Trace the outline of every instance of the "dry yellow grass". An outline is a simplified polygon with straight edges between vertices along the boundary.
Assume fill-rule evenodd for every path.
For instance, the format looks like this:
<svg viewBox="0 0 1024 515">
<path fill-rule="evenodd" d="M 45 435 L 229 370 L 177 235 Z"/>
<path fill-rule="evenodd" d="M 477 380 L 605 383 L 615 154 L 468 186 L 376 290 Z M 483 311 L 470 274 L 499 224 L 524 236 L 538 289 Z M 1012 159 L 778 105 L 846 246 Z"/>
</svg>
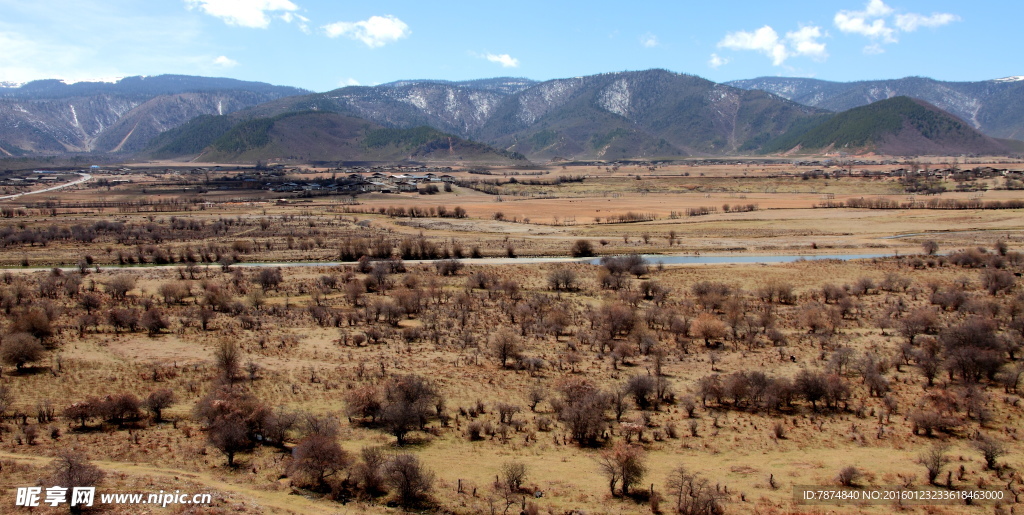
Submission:
<svg viewBox="0 0 1024 515">
<path fill-rule="evenodd" d="M 165 414 L 178 423 L 142 424 L 131 431 L 92 421 L 93 430 L 77 431 L 67 419 L 46 424 L 35 446 L 16 442 L 25 429 L 10 419 L 0 445 L 4 491 L 40 480 L 50 456 L 63 447 L 83 448 L 109 475 L 104 490 L 176 489 L 220 492 L 213 512 L 375 513 L 399 511 L 379 501 L 341 505 L 291 487 L 282 476 L 288 453 L 266 447 L 238 457 L 241 467 L 229 470 L 191 414 L 196 403 L 216 386 L 213 350 L 223 341 L 233 341 L 262 368 L 258 380 L 238 383 L 267 405 L 340 417 L 342 447 L 355 454 L 367 444 L 415 453 L 437 476 L 433 500 L 446 513 L 488 513 L 505 510 L 491 486 L 503 462 L 517 459 L 528 466 L 528 486 L 545 494 L 530 500 L 544 513 L 650 513 L 649 505 L 611 497 L 595 460 L 600 450 L 580 448 L 568 440 L 564 426 L 538 432 L 537 418 L 556 418 L 552 402 L 541 402 L 535 414 L 527 406 L 530 389 L 541 384 L 553 395 L 564 378 L 586 378 L 609 391 L 635 375 L 653 374 L 653 357 L 637 355 L 616 367 L 608 355 L 576 338 L 590 329 L 588 314 L 606 304 L 635 302 L 641 314 L 658 307 L 635 296 L 640 280 L 625 291 L 602 290 L 597 267 L 578 264 L 513 264 L 469 267 L 451 279 L 441 277 L 427 264 L 407 264 L 409 272 L 394 277 L 396 291 L 413 275 L 424 294 L 445 299 L 394 327 L 362 321 L 341 287 L 317 295 L 317 281 L 326 274 L 342 283 L 366 278 L 349 267 L 287 267 L 281 290 L 268 290 L 259 311 L 249 306 L 256 268 L 225 274 L 216 265 L 199 270 L 182 305 L 163 306 L 159 286 L 181 280 L 176 267 L 90 273 L 82 278 L 81 290 L 97 289 L 122 272 L 139 278 L 125 305 L 161 307 L 172 327 L 152 337 L 140 332 L 116 334 L 106 323 L 79 335 L 77 301 L 60 295 L 47 301 L 57 307 L 58 347 L 34 371 L 14 374 L 6 367 L 0 381 L 17 392 L 13 410 L 33 417 L 38 405 L 49 400 L 57 409 L 88 397 L 129 391 L 143 397 L 156 388 L 172 388 L 180 402 Z M 173 250 L 256 240 L 274 247 L 243 255 L 244 260 L 334 260 L 342 237 L 416 237 L 502 255 L 510 242 L 521 255 L 566 255 L 574 239 L 589 238 L 600 253 L 918 253 L 924 239 L 935 239 L 944 251 L 1006 241 L 1013 252 L 1024 245 L 1024 228 L 1017 210 L 909 211 L 814 209 L 821 193 L 757 193 L 725 176 L 730 191 L 709 193 L 630 193 L 635 181 L 622 170 L 559 198 L 504 199 L 461 188 L 434 196 L 374 195 L 360 197 L 359 210 L 400 205 L 465 207 L 470 218 L 390 218 L 379 214 L 347 213 L 336 197 L 284 204 L 212 205 L 203 210 L 176 213 L 42 212 L 0 221 L 7 228 L 68 227 L 108 220 L 168 225 L 172 216 L 205 221 L 241 220 L 224 232 L 157 243 Z M 896 485 L 912 475 L 917 486 L 926 482 L 916 457 L 938 439 L 953 442 L 951 471 L 965 467 L 958 488 L 1003 485 L 970 444 L 977 430 L 1002 441 L 1010 452 L 999 461 L 1018 468 L 1024 456 L 1016 434 L 1024 419 L 1018 396 L 987 384 L 992 419 L 984 425 L 967 419 L 958 433 L 930 438 L 913 434 L 907 416 L 926 390 L 916 364 L 886 372 L 900 408 L 888 422 L 878 423 L 884 406 L 853 374 L 847 378 L 854 393 L 848 411 L 816 413 L 805 405 L 771 414 L 713 405 L 697 410 L 698 437 L 689 436 L 689 420 L 678 403 L 647 413 L 652 425 L 645 433 L 648 473 L 639 488 L 665 493 L 665 476 L 680 464 L 729 489 L 728 513 L 886 513 L 893 505 L 799 506 L 792 500 L 793 485 L 833 485 L 840 469 L 851 464 L 865 471 L 864 486 Z M 667 307 L 692 319 L 701 313 L 690 288 L 699 281 L 723 282 L 744 293 L 749 316 L 759 313 L 755 291 L 771 281 L 791 283 L 797 296 L 796 304 L 775 306 L 776 322 L 789 341 L 784 347 L 752 346 L 728 338 L 720 349 L 704 349 L 698 338 L 685 353 L 665 329 L 650 329 L 668 352 L 663 371 L 679 396 L 692 395 L 701 376 L 758 369 L 783 378 L 826 366 L 829 354 L 841 345 L 879 357 L 892 357 L 905 340 L 893 328 L 879 329 L 877 319 L 899 305 L 907 309 L 929 305 L 930 287 L 965 288 L 978 315 L 997 303 L 1001 337 L 1014 337 L 1007 327 L 1016 291 L 992 297 L 980 289 L 981 271 L 947 265 L 916 269 L 906 259 L 754 265 L 669 266 L 646 277 L 672 290 Z M 454 419 L 448 428 L 433 420 L 406 450 L 395 447 L 393 437 L 345 418 L 346 392 L 405 374 L 420 374 L 436 382 Z M 561 336 L 527 333 L 526 352 L 548 364 L 539 374 L 499 368 L 486 345 L 496 328 L 520 329 L 510 318 L 517 306 L 536 297 L 554 298 L 541 314 L 561 306 L 569 312 L 569 325 Z M 839 321 L 835 335 L 809 334 L 799 320 L 805 307 L 819 302 L 823 284 L 851 285 L 866 276 L 881 284 L 890 273 L 912 282 L 907 292 L 875 292 L 857 297 L 853 315 Z M 86 254 L 105 264 L 140 244 L 100 239 L 96 242 L 9 246 L 0 252 L 2 264 L 70 265 Z M 478 419 L 496 424 L 494 405 L 506 401 L 521 406 L 524 430 L 471 442 L 465 435 L 472 418 L 459 412 L 479 401 L 491 408 Z M 204 304 L 203 290 L 224 287 L 245 313 L 265 320 L 261 329 L 244 329 L 240 317 L 218 312 L 205 332 L 196 325 L 194 311 Z M 672 210 L 750 202 L 760 204 L 760 211 L 668 219 Z M 477 272 L 517 282 L 523 290 L 519 302 L 499 290 L 469 289 L 467 279 Z M 14 292 L 23 284 L 33 299 L 48 271 L 26 271 L 5 277 L 0 294 Z M 581 290 L 556 294 L 547 289 L 548 273 L 564 267 L 579 274 Z M 307 308 L 318 301 L 353 321 L 337 327 L 318 327 Z M 628 224 L 592 224 L 592 217 L 629 212 L 656 212 L 658 220 Z M 424 336 L 404 342 L 401 329 L 428 326 L 433 316 L 442 326 L 439 344 Z M 908 507 L 910 513 L 989 513 L 992 506 Z M 664 179 L 674 188 L 711 181 L 737 169 L 717 168 L 700 177 Z M 385 344 L 359 346 L 344 344 L 374 326 L 383 330 Z M 46 304 L 15 305 L 0 326 L 6 334 L 19 311 Z M 110 198 L 138 198 L 139 189 L 114 187 Z M 322 238 L 323 245 L 287 248 L 289 235 L 299 242 Z M 1019 199 L 1017 192 L 986 192 L 986 200 Z M 945 324 L 959 323 L 971 313 L 942 313 Z M 569 344 L 577 344 L 577 373 L 568 367 Z M 531 218 L 530 224 L 493 220 L 498 210 L 508 218 Z M 95 191 L 61 193 L 62 199 L 85 199 Z M 622 440 L 622 428 L 609 419 L 611 440 Z M 844 178 L 835 197 L 856 194 Z M 788 437 L 774 438 L 773 424 L 782 423 Z M 139 184 L 166 180 L 139 174 Z M 668 231 L 677 231 L 677 244 L 667 245 Z M 678 438 L 667 437 L 669 423 L 678 429 Z M 61 429 L 59 440 L 50 438 L 49 427 Z M 631 408 L 624 421 L 644 415 Z M 928 234 L 895 239 L 884 237 L 912 233 Z M 118 305 L 105 296 L 104 311 Z M 266 230 L 257 221 L 266 216 L 271 222 Z M 366 298 L 389 300 L 394 292 Z"/>
</svg>

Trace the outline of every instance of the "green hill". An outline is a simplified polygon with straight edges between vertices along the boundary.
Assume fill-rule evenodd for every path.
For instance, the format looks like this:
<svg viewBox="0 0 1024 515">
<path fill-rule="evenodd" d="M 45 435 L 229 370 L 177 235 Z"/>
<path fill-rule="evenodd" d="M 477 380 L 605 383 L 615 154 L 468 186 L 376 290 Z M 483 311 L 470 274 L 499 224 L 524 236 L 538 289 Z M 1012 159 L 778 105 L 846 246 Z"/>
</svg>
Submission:
<svg viewBox="0 0 1024 515">
<path fill-rule="evenodd" d="M 326 161 L 395 161 L 412 160 L 427 161 L 507 163 L 524 159 L 517 154 L 499 150 L 427 127 L 418 127 L 406 129 L 386 128 L 363 119 L 332 112 L 305 111 L 281 114 L 273 117 L 233 120 L 227 117 L 202 117 L 162 136 L 149 152 L 155 158 L 194 158 L 212 162 L 290 161 L 295 162 Z"/>
<path fill-rule="evenodd" d="M 980 133 L 961 120 L 923 101 L 906 97 L 894 97 L 833 115 L 820 116 L 797 123 L 786 133 L 764 144 L 761 150 L 768 153 L 795 151 L 807 152 L 825 150 L 872 151 L 894 155 L 945 154 L 992 154 L 1008 152 L 1005 145 Z"/>
</svg>

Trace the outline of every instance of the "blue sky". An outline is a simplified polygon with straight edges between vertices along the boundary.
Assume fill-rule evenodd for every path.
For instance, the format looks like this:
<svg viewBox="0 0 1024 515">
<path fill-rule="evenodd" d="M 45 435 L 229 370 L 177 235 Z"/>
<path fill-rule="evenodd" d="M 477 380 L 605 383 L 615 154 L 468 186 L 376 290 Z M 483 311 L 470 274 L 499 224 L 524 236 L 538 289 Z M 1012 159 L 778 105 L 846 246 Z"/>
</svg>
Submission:
<svg viewBox="0 0 1024 515">
<path fill-rule="evenodd" d="M 403 79 L 458 80 L 502 76 L 526 77 L 541 80 L 617 71 L 659 68 L 701 76 L 718 82 L 769 75 L 810 77 L 841 81 L 926 76 L 944 80 L 974 81 L 1024 74 L 1019 27 L 1024 10 L 1022 1 L 976 2 L 897 0 L 788 1 L 784 2 L 606 1 L 573 2 L 521 0 L 515 2 L 405 1 L 349 2 L 325 0 L 0 0 L 0 81 L 20 82 L 43 78 L 78 80 L 167 73 L 230 77 L 325 91 L 349 84 L 369 85 Z"/>
</svg>

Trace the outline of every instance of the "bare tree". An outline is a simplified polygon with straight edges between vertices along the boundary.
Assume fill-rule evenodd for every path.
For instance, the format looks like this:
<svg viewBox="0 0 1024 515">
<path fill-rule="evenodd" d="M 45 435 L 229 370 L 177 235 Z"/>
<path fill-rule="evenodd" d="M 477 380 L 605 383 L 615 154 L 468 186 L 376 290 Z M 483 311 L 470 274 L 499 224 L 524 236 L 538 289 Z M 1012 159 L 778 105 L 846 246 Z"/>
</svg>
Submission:
<svg viewBox="0 0 1024 515">
<path fill-rule="evenodd" d="M 975 448 L 981 453 L 989 470 L 998 470 L 999 467 L 997 462 L 998 458 L 1007 454 L 1007 450 L 1003 444 L 994 438 L 987 436 L 979 436 L 974 443 Z"/>
<path fill-rule="evenodd" d="M 587 383 L 583 383 L 585 386 L 571 390 L 563 388 L 564 400 L 558 400 L 558 418 L 564 423 L 573 440 L 581 446 L 596 446 L 606 425 L 603 415 L 608 406 L 608 399 L 606 395 Z"/>
<path fill-rule="evenodd" d="M 172 390 L 168 389 L 159 389 L 150 393 L 145 402 L 145 406 L 153 415 L 156 422 L 161 422 L 163 411 L 173 405 L 177 401 L 176 396 Z"/>
<path fill-rule="evenodd" d="M 232 340 L 224 340 L 219 344 L 214 353 L 215 364 L 224 380 L 230 384 L 233 383 L 239 374 L 241 365 L 241 353 L 236 343 Z"/>
<path fill-rule="evenodd" d="M 327 479 L 339 473 L 349 466 L 351 459 L 350 455 L 342 449 L 333 436 L 316 434 L 306 438 L 292 450 L 292 460 L 287 469 L 289 476 L 293 477 L 300 486 L 306 486 L 317 489 L 322 489 L 327 486 Z"/>
<path fill-rule="evenodd" d="M 3 384 L 0 384 L 0 420 L 2 420 L 7 410 L 13 405 L 14 399 L 14 392 L 7 386 Z"/>
<path fill-rule="evenodd" d="M 1001 292 L 1008 291 L 1014 287 L 1016 280 L 1013 274 L 1005 270 L 999 270 L 987 269 L 982 272 L 982 286 L 992 295 L 996 295 Z"/>
<path fill-rule="evenodd" d="M 512 492 L 518 492 L 522 488 L 527 476 L 527 469 L 526 465 L 518 461 L 511 461 L 502 464 L 500 476 L 503 486 L 508 490 Z"/>
<path fill-rule="evenodd" d="M 544 401 L 547 396 L 547 392 L 541 385 L 536 387 L 532 388 L 529 394 L 529 404 L 531 411 L 537 412 L 536 411 L 537 406 L 540 402 Z"/>
<path fill-rule="evenodd" d="M 621 496 L 628 496 L 630 487 L 640 482 L 646 473 L 647 468 L 644 462 L 645 456 L 643 449 L 638 446 L 633 446 L 620 442 L 612 449 L 602 452 L 598 458 L 598 463 L 601 473 L 608 479 L 610 491 L 613 496 L 616 494 L 615 489 L 616 484 L 621 482 Z"/>
<path fill-rule="evenodd" d="M 254 280 L 265 291 L 269 289 L 277 289 L 283 280 L 281 268 L 262 268 L 257 274 Z"/>
<path fill-rule="evenodd" d="M 51 464 L 51 484 L 66 488 L 69 493 L 76 488 L 95 487 L 103 480 L 105 473 L 90 462 L 83 454 L 70 450 L 60 451 Z M 81 506 L 71 506 L 72 512 L 81 511 Z"/>
<path fill-rule="evenodd" d="M 923 453 L 918 457 L 917 462 L 926 468 L 928 480 L 930 484 L 936 484 L 936 480 L 945 466 L 950 460 L 947 454 L 949 449 L 948 444 L 936 444 L 929 450 Z"/>
<path fill-rule="evenodd" d="M 548 276 L 548 283 L 550 288 L 557 291 L 572 291 L 577 289 L 577 278 L 576 274 L 573 270 L 566 268 L 559 268 L 552 271 Z"/>
<path fill-rule="evenodd" d="M 456 259 L 443 259 L 435 262 L 435 268 L 440 275 L 447 276 L 457 275 L 461 271 L 464 266 L 462 262 Z"/>
<path fill-rule="evenodd" d="M 360 452 L 362 460 L 357 466 L 354 474 L 360 485 L 363 492 L 372 496 L 378 496 L 386 493 L 385 465 L 387 464 L 387 457 L 384 451 L 381 447 L 363 447 Z"/>
<path fill-rule="evenodd" d="M 913 344 L 915 336 L 922 334 L 933 332 L 938 328 L 938 315 L 933 309 L 922 307 L 912 310 L 900 320 L 898 327 L 901 334 L 906 338 L 909 344 Z"/>
<path fill-rule="evenodd" d="M 575 241 L 571 249 L 570 254 L 574 257 L 590 257 L 594 256 L 594 251 L 592 243 L 589 240 L 581 239 Z"/>
<path fill-rule="evenodd" d="M 168 305 L 175 304 L 179 304 L 191 294 L 189 286 L 186 282 L 178 281 L 173 281 L 167 283 L 161 284 L 158 289 L 158 292 L 163 298 L 164 303 Z"/>
<path fill-rule="evenodd" d="M 398 454 L 390 459 L 384 467 L 385 479 L 390 486 L 396 490 L 397 500 L 400 505 L 408 507 L 417 505 L 427 499 L 433 487 L 434 474 L 428 470 L 424 468 L 416 456 L 412 454 Z"/>
<path fill-rule="evenodd" d="M 934 240 L 927 240 L 922 243 L 922 249 L 925 254 L 930 256 L 934 255 L 938 252 L 939 248 L 939 244 Z"/>
<path fill-rule="evenodd" d="M 147 310 L 142 316 L 140 320 L 142 327 L 146 329 L 149 335 L 153 336 L 170 326 L 162 311 L 158 308 L 154 307 Z"/>
<path fill-rule="evenodd" d="M 702 313 L 690 324 L 689 333 L 695 338 L 699 338 L 704 340 L 706 346 L 711 346 L 711 341 L 725 337 L 728 332 L 728 327 L 724 322 L 709 313 Z"/>
<path fill-rule="evenodd" d="M 122 274 L 112 278 L 105 284 L 105 288 L 114 300 L 122 300 L 126 297 L 127 293 L 135 287 L 136 280 L 133 276 L 126 274 Z"/>
<path fill-rule="evenodd" d="M 23 369 L 27 363 L 38 361 L 42 358 L 45 352 L 44 348 L 37 338 L 28 333 L 20 332 L 6 336 L 0 344 L 0 360 L 7 364 L 15 366 L 19 370 Z"/>
<path fill-rule="evenodd" d="M 632 395 L 636 404 L 638 409 L 645 410 L 649 409 L 655 400 L 656 387 L 656 383 L 653 377 L 646 375 L 633 375 L 627 382 L 625 386 L 625 391 Z"/>
<path fill-rule="evenodd" d="M 228 467 L 234 467 L 234 458 L 237 453 L 252 449 L 255 443 L 249 438 L 246 422 L 239 413 L 230 413 L 225 416 L 219 417 L 211 424 L 207 434 L 209 443 L 226 455 Z"/>
<path fill-rule="evenodd" d="M 128 393 L 121 393 L 107 396 L 99 406 L 100 413 L 105 417 L 107 421 L 122 426 L 129 422 L 135 421 L 141 418 L 141 412 L 142 402 L 134 394 Z"/>
<path fill-rule="evenodd" d="M 101 308 L 103 304 L 103 300 L 101 295 L 96 293 L 88 292 L 79 296 L 78 301 L 79 305 L 83 310 L 84 308 L 89 315 L 94 311 Z"/>
<path fill-rule="evenodd" d="M 507 366 L 507 363 L 511 360 L 517 360 L 521 352 L 521 339 L 518 335 L 507 329 L 500 329 L 490 337 L 490 347 L 493 354 L 503 368 Z"/>
<path fill-rule="evenodd" d="M 384 385 L 384 402 L 381 409 L 380 420 L 386 430 L 396 437 L 399 446 L 406 444 L 406 435 L 410 432 L 418 429 L 423 430 L 431 415 L 432 409 L 437 412 L 436 406 L 443 403 L 443 399 L 431 383 L 422 377 L 414 375 L 409 375 L 393 379 Z"/>
<path fill-rule="evenodd" d="M 709 481 L 698 474 L 689 472 L 685 467 L 679 466 L 671 472 L 666 482 L 666 489 L 676 500 L 676 510 L 681 515 L 720 515 L 725 512 L 722 502 L 726 497 L 721 491 L 718 485 L 712 486 Z"/>
</svg>

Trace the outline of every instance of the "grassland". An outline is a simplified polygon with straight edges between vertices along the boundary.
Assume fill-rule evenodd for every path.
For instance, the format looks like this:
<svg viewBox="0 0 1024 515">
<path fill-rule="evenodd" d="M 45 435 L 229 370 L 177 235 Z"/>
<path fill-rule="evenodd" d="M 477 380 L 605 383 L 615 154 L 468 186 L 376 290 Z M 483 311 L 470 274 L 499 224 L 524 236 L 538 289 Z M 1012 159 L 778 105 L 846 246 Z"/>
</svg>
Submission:
<svg viewBox="0 0 1024 515">
<path fill-rule="evenodd" d="M 59 192 L 44 206 L 10 202 L 11 216 L 0 219 L 7 241 L 0 255 L 1 349 L 28 334 L 47 349 L 20 368 L 5 363 L 0 383 L 13 399 L 0 414 L 0 486 L 13 503 L 13 489 L 46 480 L 52 456 L 73 449 L 107 472 L 100 491 L 216 493 L 213 507 L 174 508 L 182 513 L 383 513 L 387 512 L 494 513 L 524 509 L 538 513 L 651 513 L 651 488 L 660 499 L 660 512 L 677 511 L 666 478 L 680 466 L 708 481 L 725 513 L 988 513 L 1021 508 L 1013 502 L 919 506 L 885 504 L 799 505 L 792 496 L 796 485 L 835 486 L 841 469 L 857 467 L 859 488 L 889 486 L 950 492 L 977 488 L 1020 492 L 1022 406 L 1017 388 L 1024 305 L 1019 278 L 1024 235 L 1020 209 L 825 209 L 814 207 L 830 192 L 835 200 L 865 196 L 909 197 L 892 178 L 801 179 L 802 168 L 767 170 L 745 167 L 663 167 L 655 176 L 631 170 L 551 168 L 542 176 L 522 174 L 500 197 L 463 185 L 433 195 L 368 193 L 357 197 L 284 195 L 253 189 L 216 189 L 205 176 L 140 171 L 115 177 L 129 181 Z M 236 266 L 240 262 L 333 261 L 353 246 L 401 255 L 404 242 L 449 258 L 477 247 L 484 256 L 564 256 L 582 238 L 599 254 L 701 254 L 878 253 L 901 257 L 843 262 L 831 260 L 768 265 L 653 266 L 632 272 L 576 263 L 468 265 L 446 276 L 433 260 L 410 260 L 401 267 L 381 264 L 287 267 L 276 281 L 267 269 Z M 224 384 L 257 400 L 264 412 L 297 417 L 279 442 L 252 439 L 229 467 L 198 407 L 223 393 Z M 359 395 L 412 375 L 424 377 L 445 402 L 431 403 L 402 446 L 385 426 L 352 409 Z M 360 451 L 379 446 L 389 456 L 411 452 L 436 477 L 428 496 L 406 503 L 392 486 L 376 497 L 367 491 Z M 318 433 L 305 416 L 338 422 L 330 440 L 348 452 L 349 463 L 323 484 L 310 484 L 291 469 L 294 449 Z M 828 401 L 813 403 L 797 388 L 788 403 L 736 391 L 753 371 L 781 381 L 816 372 L 841 387 Z M 119 421 L 100 409 L 81 423 L 64 410 L 75 403 L 128 393 L 142 399 L 164 388 L 177 398 L 160 421 L 141 411 Z M 626 443 L 642 455 L 646 471 L 629 496 L 610 491 L 599 460 Z M 593 442 L 574 438 L 570 386 L 584 382 L 599 395 Z M 937 483 L 930 486 L 919 458 L 938 444 L 949 444 Z M 516 489 L 495 482 L 510 461 L 526 465 L 526 480 Z M 647 377 L 666 387 L 641 399 L 628 386 Z M 963 368 L 963 351 L 992 358 L 977 375 Z M 216 356 L 230 346 L 239 351 L 239 367 L 228 374 Z M 117 325 L 119 309 L 165 322 Z M 557 185 L 523 184 L 564 174 L 596 177 Z M 428 216 L 391 216 L 379 210 L 397 206 L 424 209 Z M 977 449 L 984 441 L 1003 450 L 991 468 Z M 988 189 L 984 201 L 1021 199 L 1019 191 Z M 516 350 L 502 366 L 497 345 L 508 334 Z M 630 212 L 652 214 L 651 220 L 629 223 L 607 221 Z M 436 216 L 440 206 L 465 208 L 465 218 Z M 456 171 L 459 180 L 509 177 L 495 169 L 490 176 Z M 908 338 L 908 321 L 917 315 L 931 320 Z M 717 396 L 706 388 L 712 376 L 731 387 Z M 706 205 L 718 210 L 703 216 L 672 215 Z M 754 211 L 724 213 L 724 205 L 757 204 Z M 120 506 L 105 512 L 150 513 L 145 507 Z M 923 255 L 924 241 L 936 241 L 940 255 Z M 968 328 L 991 339 L 955 339 Z M 976 191 L 941 194 L 950 198 L 977 199 Z M 554 277 L 570 278 L 572 283 L 554 289 Z M 622 411 L 617 417 L 615 392 L 623 392 Z M 978 179 L 993 188 L 1003 179 Z"/>
</svg>

